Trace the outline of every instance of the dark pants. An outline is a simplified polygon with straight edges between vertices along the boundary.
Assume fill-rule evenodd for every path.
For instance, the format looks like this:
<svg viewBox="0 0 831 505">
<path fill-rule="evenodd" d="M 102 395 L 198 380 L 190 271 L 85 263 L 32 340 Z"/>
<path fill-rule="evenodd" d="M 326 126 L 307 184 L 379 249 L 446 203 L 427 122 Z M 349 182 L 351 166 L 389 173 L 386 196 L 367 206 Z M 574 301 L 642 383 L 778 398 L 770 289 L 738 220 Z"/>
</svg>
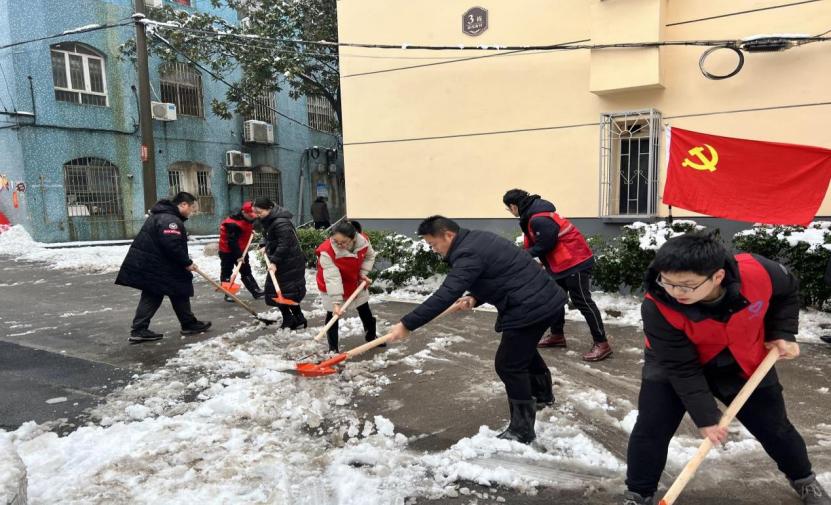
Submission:
<svg viewBox="0 0 831 505">
<path fill-rule="evenodd" d="M 595 343 L 601 343 L 607 341 L 601 315 L 598 308 L 592 299 L 590 288 L 591 270 L 583 270 L 555 280 L 568 294 L 575 307 L 581 312 L 587 323 Z M 551 328 L 552 334 L 559 335 L 564 334 L 565 314 L 565 306 L 556 313 Z"/>
<path fill-rule="evenodd" d="M 375 331 L 375 321 L 368 302 L 357 307 L 358 315 L 366 332 Z M 336 321 L 328 331 L 327 334 L 328 340 L 331 348 L 338 349 L 339 333 L 339 321 Z M 327 312 L 325 318 L 325 323 L 328 323 L 333 317 L 333 312 Z"/>
<path fill-rule="evenodd" d="M 220 252 L 219 255 L 221 263 L 221 269 L 220 280 L 223 282 L 228 282 L 232 274 L 239 256 L 234 255 L 233 253 L 228 253 Z M 240 268 L 239 273 L 241 277 L 252 276 L 249 260 L 247 252 L 246 254 L 245 260 Z"/>
<path fill-rule="evenodd" d="M 315 229 L 326 229 L 330 227 L 331 225 L 329 221 L 314 221 L 314 225 Z"/>
<path fill-rule="evenodd" d="M 660 478 L 666 463 L 668 446 L 685 413 L 683 403 L 669 383 L 645 380 L 641 384 L 638 407 L 639 414 L 629 441 L 627 461 L 628 465 L 626 482 L 628 489 L 644 496 L 651 496 L 656 492 Z M 736 417 L 760 443 L 768 454 L 777 464 L 779 469 L 791 480 L 798 480 L 809 476 L 812 471 L 804 440 L 788 419 L 780 383 L 755 390 Z M 737 394 L 721 394 L 710 384 L 715 396 L 725 404 L 729 404 Z"/>
<path fill-rule="evenodd" d="M 132 331 L 148 330 L 152 318 L 161 305 L 165 295 L 153 293 L 146 291 L 142 291 L 140 299 L 132 325 Z M 186 296 L 182 297 L 169 296 L 172 306 L 181 326 L 184 327 L 197 321 L 191 310 L 190 298 Z"/>
<path fill-rule="evenodd" d="M 531 376 L 537 374 L 545 374 L 548 369 L 543 359 L 537 350 L 537 344 L 549 325 L 549 320 L 531 326 L 510 330 L 503 331 L 501 341 L 495 356 L 495 366 L 496 372 L 504 384 L 509 400 L 532 400 L 533 394 Z"/>
</svg>

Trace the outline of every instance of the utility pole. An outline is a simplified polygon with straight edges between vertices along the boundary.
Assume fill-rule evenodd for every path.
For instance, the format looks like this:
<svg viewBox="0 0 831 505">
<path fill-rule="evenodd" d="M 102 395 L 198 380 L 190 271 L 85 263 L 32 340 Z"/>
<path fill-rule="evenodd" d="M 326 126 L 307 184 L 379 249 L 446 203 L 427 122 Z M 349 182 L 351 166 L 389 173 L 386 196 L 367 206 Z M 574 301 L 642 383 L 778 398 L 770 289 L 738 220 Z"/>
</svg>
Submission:
<svg viewBox="0 0 831 505">
<path fill-rule="evenodd" d="M 142 160 L 142 174 L 144 201 L 144 211 L 147 212 L 156 203 L 157 195 L 155 161 L 155 150 L 153 134 L 153 122 L 151 112 L 151 103 L 146 32 L 146 25 L 142 22 L 145 18 L 145 0 L 135 0 L 135 11 L 133 18 L 136 23 L 136 40 L 137 68 L 139 84 L 139 121 L 142 140 L 141 156 Z"/>
</svg>

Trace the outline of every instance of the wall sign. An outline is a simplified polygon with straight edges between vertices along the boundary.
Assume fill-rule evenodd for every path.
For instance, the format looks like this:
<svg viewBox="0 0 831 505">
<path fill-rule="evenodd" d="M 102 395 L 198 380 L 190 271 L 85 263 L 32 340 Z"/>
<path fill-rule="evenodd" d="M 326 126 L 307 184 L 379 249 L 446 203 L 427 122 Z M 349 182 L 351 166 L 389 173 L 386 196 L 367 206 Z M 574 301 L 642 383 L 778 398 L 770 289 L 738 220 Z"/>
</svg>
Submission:
<svg viewBox="0 0 831 505">
<path fill-rule="evenodd" d="M 471 36 L 478 36 L 488 29 L 488 12 L 486 9 L 479 7 L 473 7 L 463 14 L 462 23 L 462 29 L 464 34 Z"/>
<path fill-rule="evenodd" d="M 326 182 L 317 182 L 316 187 L 316 196 L 319 197 L 324 197 L 328 198 L 329 194 L 328 190 L 328 186 Z"/>
</svg>

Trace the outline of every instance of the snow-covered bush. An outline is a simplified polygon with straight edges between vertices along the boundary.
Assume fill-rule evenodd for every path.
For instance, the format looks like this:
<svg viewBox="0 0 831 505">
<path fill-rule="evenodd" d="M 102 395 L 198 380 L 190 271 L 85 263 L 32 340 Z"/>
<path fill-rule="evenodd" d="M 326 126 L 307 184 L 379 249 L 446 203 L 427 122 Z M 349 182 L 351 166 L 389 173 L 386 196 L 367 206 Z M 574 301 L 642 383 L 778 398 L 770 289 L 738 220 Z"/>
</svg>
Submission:
<svg viewBox="0 0 831 505">
<path fill-rule="evenodd" d="M 808 227 L 756 225 L 752 229 L 737 233 L 732 240 L 736 251 L 755 253 L 780 262 L 792 270 L 799 278 L 803 305 L 823 309 L 831 295 L 831 289 L 824 282 L 824 275 L 827 263 L 831 257 L 831 222 L 820 221 L 811 223 Z"/>
<path fill-rule="evenodd" d="M 593 273 L 593 284 L 606 292 L 618 292 L 622 289 L 636 291 L 641 289 L 644 273 L 655 255 L 655 251 L 670 238 L 692 231 L 704 228 L 692 221 L 678 220 L 669 225 L 663 221 L 649 224 L 638 222 L 622 227 L 620 235 L 610 239 L 596 236 L 589 239 L 596 261 Z"/>
</svg>

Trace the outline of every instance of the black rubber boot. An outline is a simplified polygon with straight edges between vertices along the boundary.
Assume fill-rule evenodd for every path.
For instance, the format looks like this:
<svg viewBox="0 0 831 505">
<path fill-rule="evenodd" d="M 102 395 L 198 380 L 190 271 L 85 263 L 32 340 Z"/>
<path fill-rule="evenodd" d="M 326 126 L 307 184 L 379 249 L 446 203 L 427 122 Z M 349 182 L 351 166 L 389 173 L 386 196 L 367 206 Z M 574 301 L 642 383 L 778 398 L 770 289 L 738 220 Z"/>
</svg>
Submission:
<svg viewBox="0 0 831 505">
<path fill-rule="evenodd" d="M 655 505 L 654 496 L 645 497 L 637 493 L 628 490 L 624 492 L 623 498 L 622 505 Z"/>
<path fill-rule="evenodd" d="M 292 328 L 295 323 L 295 320 L 290 309 L 287 305 L 282 304 L 278 304 L 277 306 L 281 313 L 282 317 L 282 323 L 280 327 L 282 329 L 288 328 Z"/>
<path fill-rule="evenodd" d="M 794 481 L 791 481 L 791 485 L 799 495 L 804 505 L 831 505 L 831 499 L 822 486 L 817 480 L 815 474 L 812 474 L 808 477 Z"/>
<path fill-rule="evenodd" d="M 293 323 L 290 327 L 291 330 L 296 330 L 302 326 L 305 330 L 307 328 L 308 324 L 307 320 L 304 315 L 299 305 L 290 306 L 290 311 L 293 318 Z"/>
<path fill-rule="evenodd" d="M 207 321 L 203 322 L 197 320 L 182 327 L 181 331 L 181 335 L 193 335 L 205 332 L 211 327 L 211 322 Z"/>
<path fill-rule="evenodd" d="M 245 275 L 240 277 L 241 281 L 246 288 L 251 294 L 254 299 L 262 299 L 265 295 L 264 291 L 260 288 L 256 280 L 253 276 L 249 275 Z"/>
<path fill-rule="evenodd" d="M 511 416 L 511 420 L 508 428 L 497 437 L 503 439 L 516 441 L 528 445 L 536 439 L 535 430 L 536 404 L 536 400 L 517 400 L 509 399 L 509 407 Z"/>
<path fill-rule="evenodd" d="M 536 407 L 538 411 L 554 405 L 555 400 L 553 392 L 553 386 L 550 371 L 546 369 L 544 373 L 534 374 L 530 374 L 532 394 L 536 400 Z"/>
</svg>

